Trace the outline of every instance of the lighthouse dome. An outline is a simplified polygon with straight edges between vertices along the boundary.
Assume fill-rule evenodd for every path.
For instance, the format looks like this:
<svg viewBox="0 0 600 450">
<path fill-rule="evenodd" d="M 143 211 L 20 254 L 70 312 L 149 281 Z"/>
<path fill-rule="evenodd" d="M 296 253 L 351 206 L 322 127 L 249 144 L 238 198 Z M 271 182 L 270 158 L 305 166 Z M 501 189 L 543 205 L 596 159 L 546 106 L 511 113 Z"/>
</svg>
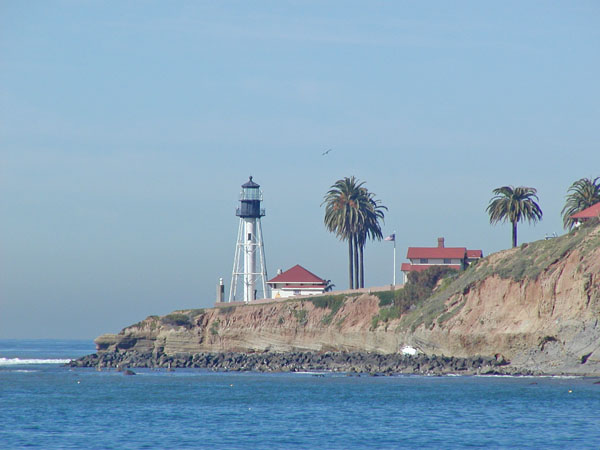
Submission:
<svg viewBox="0 0 600 450">
<path fill-rule="evenodd" d="M 241 187 L 245 189 L 248 188 L 259 188 L 260 186 L 260 185 L 254 182 L 252 176 L 250 176 L 248 181 L 241 186 Z"/>
</svg>

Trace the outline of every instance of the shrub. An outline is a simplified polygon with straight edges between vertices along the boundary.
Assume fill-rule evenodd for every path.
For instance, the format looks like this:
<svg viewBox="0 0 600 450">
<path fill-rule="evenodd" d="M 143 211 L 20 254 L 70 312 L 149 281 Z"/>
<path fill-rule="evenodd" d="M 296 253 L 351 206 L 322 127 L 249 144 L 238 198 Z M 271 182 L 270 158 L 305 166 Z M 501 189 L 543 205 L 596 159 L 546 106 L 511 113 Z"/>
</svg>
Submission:
<svg viewBox="0 0 600 450">
<path fill-rule="evenodd" d="M 220 314 L 228 314 L 232 312 L 236 309 L 236 306 L 234 305 L 230 306 L 219 307 L 218 310 Z"/>
<path fill-rule="evenodd" d="M 177 313 L 172 313 L 161 318 L 161 322 L 166 325 L 177 326 L 182 326 L 187 328 L 193 326 L 189 316 L 185 314 Z"/>
<path fill-rule="evenodd" d="M 297 320 L 300 325 L 304 325 L 308 322 L 307 315 L 307 310 L 303 309 L 299 309 L 301 310 L 293 310 L 293 314 L 294 316 Z"/>
<path fill-rule="evenodd" d="M 374 329 L 378 326 L 380 322 L 387 322 L 393 319 L 400 318 L 401 316 L 422 303 L 431 296 L 434 289 L 438 284 L 442 280 L 438 291 L 445 289 L 449 286 L 457 275 L 457 270 L 450 268 L 437 266 L 433 266 L 420 273 L 414 272 L 410 273 L 408 277 L 408 281 L 403 288 L 391 291 L 382 291 L 372 294 L 379 298 L 379 303 L 380 309 L 379 313 L 372 318 L 371 328 Z"/>
<path fill-rule="evenodd" d="M 345 298 L 343 295 L 326 295 L 324 296 L 319 296 L 314 298 L 310 298 L 309 301 L 313 303 L 316 308 L 329 309 L 334 314 L 340 309 L 344 302 Z"/>
<path fill-rule="evenodd" d="M 215 336 L 219 334 L 220 320 L 218 319 L 211 324 L 210 331 L 211 335 Z"/>
<path fill-rule="evenodd" d="M 332 322 L 333 318 L 344 303 L 345 299 L 344 295 L 328 295 L 324 296 L 321 296 L 309 299 L 313 304 L 316 308 L 327 309 L 331 311 L 323 317 L 321 321 L 324 325 L 328 325 Z"/>
<path fill-rule="evenodd" d="M 379 298 L 379 306 L 380 308 L 385 306 L 392 305 L 394 302 L 396 294 L 396 290 L 391 290 L 387 291 L 381 291 L 373 293 L 373 295 Z"/>
</svg>

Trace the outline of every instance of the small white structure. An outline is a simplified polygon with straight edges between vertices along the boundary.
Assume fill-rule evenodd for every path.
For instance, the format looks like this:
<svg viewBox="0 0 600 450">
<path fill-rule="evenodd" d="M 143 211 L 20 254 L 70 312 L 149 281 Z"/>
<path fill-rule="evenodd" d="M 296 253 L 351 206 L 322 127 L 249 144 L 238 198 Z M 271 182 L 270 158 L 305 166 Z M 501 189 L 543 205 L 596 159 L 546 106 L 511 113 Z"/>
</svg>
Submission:
<svg viewBox="0 0 600 450">
<path fill-rule="evenodd" d="M 252 180 L 250 175 L 249 181 L 242 185 L 242 191 L 240 195 L 240 205 L 235 214 L 240 218 L 232 275 L 232 281 L 230 289 L 229 302 L 238 301 L 238 284 L 242 284 L 244 303 L 261 298 L 269 298 L 266 282 L 267 277 L 262 232 L 261 219 L 265 214 L 265 210 L 261 208 L 262 192 L 259 190 L 260 186 Z M 257 256 L 259 265 L 257 268 Z"/>
<path fill-rule="evenodd" d="M 312 273 L 300 265 L 297 265 L 284 272 L 279 271 L 278 275 L 266 283 L 271 287 L 272 294 L 272 298 L 282 298 L 294 296 L 313 295 L 324 293 L 327 287 L 328 282 Z"/>
</svg>

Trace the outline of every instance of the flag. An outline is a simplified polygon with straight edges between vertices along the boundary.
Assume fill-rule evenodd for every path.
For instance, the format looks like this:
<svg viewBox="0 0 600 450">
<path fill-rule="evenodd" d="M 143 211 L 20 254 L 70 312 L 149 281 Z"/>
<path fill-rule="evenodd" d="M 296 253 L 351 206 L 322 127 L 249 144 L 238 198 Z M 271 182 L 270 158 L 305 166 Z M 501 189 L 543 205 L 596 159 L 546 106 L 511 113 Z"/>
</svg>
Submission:
<svg viewBox="0 0 600 450">
<path fill-rule="evenodd" d="M 385 241 L 395 241 L 395 234 L 396 233 L 392 234 L 384 238 Z"/>
</svg>

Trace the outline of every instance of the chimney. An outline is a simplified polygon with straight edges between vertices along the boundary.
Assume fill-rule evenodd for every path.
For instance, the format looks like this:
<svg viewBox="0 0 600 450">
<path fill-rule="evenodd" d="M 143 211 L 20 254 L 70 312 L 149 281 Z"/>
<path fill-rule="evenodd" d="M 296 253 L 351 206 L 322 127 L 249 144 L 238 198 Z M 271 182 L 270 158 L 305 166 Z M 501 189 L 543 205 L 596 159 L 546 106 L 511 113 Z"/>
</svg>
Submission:
<svg viewBox="0 0 600 450">
<path fill-rule="evenodd" d="M 439 237 L 438 240 L 438 248 L 444 248 L 444 237 Z"/>
<path fill-rule="evenodd" d="M 283 273 L 282 269 L 280 268 L 278 269 L 277 270 L 277 275 L 279 275 Z"/>
<path fill-rule="evenodd" d="M 217 286 L 217 297 L 216 301 L 219 303 L 224 302 L 224 287 L 223 278 L 219 278 L 219 283 Z"/>
</svg>

